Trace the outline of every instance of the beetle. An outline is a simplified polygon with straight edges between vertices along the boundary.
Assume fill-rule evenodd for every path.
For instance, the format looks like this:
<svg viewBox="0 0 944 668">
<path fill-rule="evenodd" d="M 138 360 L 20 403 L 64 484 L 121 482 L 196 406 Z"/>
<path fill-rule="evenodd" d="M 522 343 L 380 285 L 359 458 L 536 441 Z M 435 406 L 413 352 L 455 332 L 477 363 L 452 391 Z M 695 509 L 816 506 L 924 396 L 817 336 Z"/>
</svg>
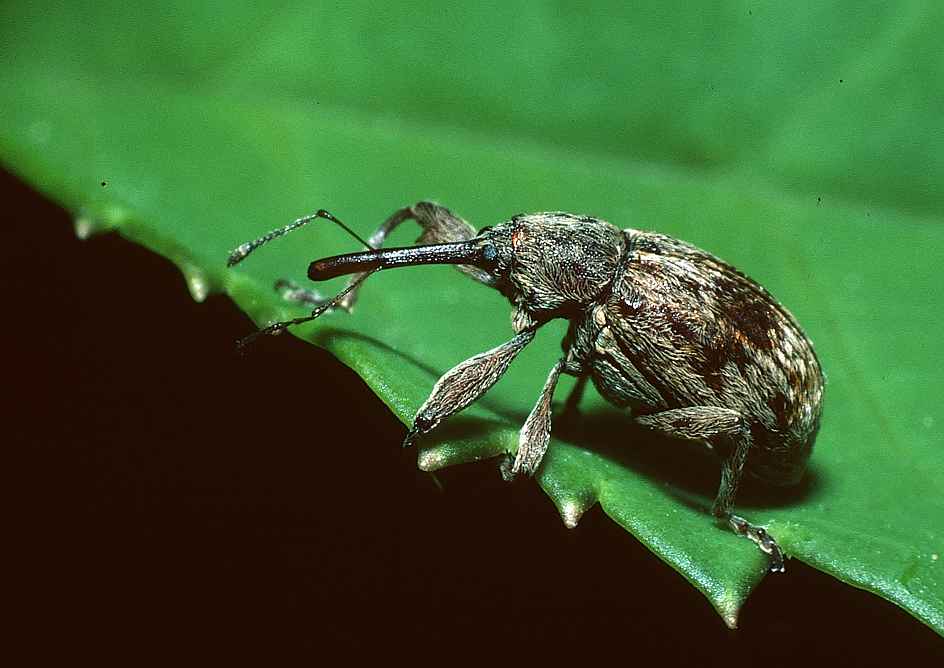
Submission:
<svg viewBox="0 0 944 668">
<path fill-rule="evenodd" d="M 715 255 L 668 235 L 617 226 L 595 217 L 559 212 L 520 214 L 480 231 L 443 206 L 425 200 L 395 211 L 366 242 L 325 209 L 236 248 L 227 261 L 233 267 L 261 245 L 319 218 L 337 223 L 369 249 L 315 260 L 309 265 L 308 278 L 315 282 L 353 273 L 345 289 L 330 300 L 282 279 L 277 285 L 287 299 L 315 307 L 309 316 L 272 324 L 243 341 L 319 317 L 330 308 L 351 311 L 362 283 L 378 270 L 422 264 L 454 264 L 463 274 L 500 292 L 512 304 L 513 339 L 468 359 L 442 375 L 417 413 L 403 445 L 409 445 L 482 396 L 503 374 L 540 327 L 556 317 L 569 320 L 560 358 L 552 365 L 542 391 L 520 431 L 517 453 L 501 465 L 505 479 L 536 473 L 550 440 L 552 398 L 561 373 L 577 377 L 566 411 L 576 407 L 589 379 L 608 402 L 629 410 L 637 425 L 671 437 L 705 443 L 721 457 L 721 478 L 711 513 L 736 533 L 753 541 L 769 558 L 770 571 L 784 571 L 783 551 L 769 533 L 732 512 L 737 487 L 745 472 L 772 486 L 797 485 L 804 474 L 821 421 L 824 376 L 812 344 L 792 314 L 763 287 Z M 408 219 L 417 222 L 422 230 L 415 246 L 381 248 L 391 231 Z"/>
</svg>

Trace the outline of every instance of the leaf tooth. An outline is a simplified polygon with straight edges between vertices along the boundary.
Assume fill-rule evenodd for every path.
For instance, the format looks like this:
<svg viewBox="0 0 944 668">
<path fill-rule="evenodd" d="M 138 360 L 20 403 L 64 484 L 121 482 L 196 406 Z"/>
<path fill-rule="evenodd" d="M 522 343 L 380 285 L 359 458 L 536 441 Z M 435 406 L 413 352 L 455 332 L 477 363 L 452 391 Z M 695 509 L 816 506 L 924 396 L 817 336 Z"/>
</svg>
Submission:
<svg viewBox="0 0 944 668">
<path fill-rule="evenodd" d="M 421 449 L 417 457 L 417 465 L 420 470 L 427 472 L 432 472 L 443 468 L 450 465 L 451 462 L 447 447 L 443 446 Z"/>
<path fill-rule="evenodd" d="M 740 597 L 731 591 L 727 591 L 720 596 L 711 601 L 713 605 L 727 627 L 732 630 L 738 629 L 739 616 L 745 597 Z"/>
<path fill-rule="evenodd" d="M 73 225 L 76 236 L 81 240 L 86 240 L 95 235 L 103 232 L 107 230 L 107 226 L 102 219 L 91 215 L 87 213 L 80 213 L 74 220 Z"/>
<path fill-rule="evenodd" d="M 579 494 L 581 495 L 569 496 L 555 501 L 562 518 L 564 525 L 569 529 L 575 528 L 586 511 L 590 509 L 597 501 L 595 495 L 591 494 Z"/>
<path fill-rule="evenodd" d="M 75 218 L 73 222 L 73 227 L 76 235 L 80 240 L 85 240 L 95 235 L 103 233 L 119 225 L 128 218 L 127 210 L 114 205 L 101 208 L 98 212 L 83 208 Z"/>
<path fill-rule="evenodd" d="M 184 262 L 180 264 L 180 269 L 184 276 L 189 291 L 195 302 L 202 303 L 211 293 L 216 291 L 214 284 L 207 272 L 191 262 Z"/>
<path fill-rule="evenodd" d="M 506 451 L 499 442 L 494 439 L 484 438 L 473 438 L 466 440 L 459 440 L 422 447 L 417 456 L 417 465 L 419 469 L 428 472 L 434 471 L 450 466 L 483 460 L 495 457 Z"/>
<path fill-rule="evenodd" d="M 565 480 L 559 480 L 548 473 L 548 469 L 544 468 L 539 474 L 539 482 L 557 508 L 565 526 L 569 529 L 575 528 L 584 514 L 598 502 L 599 498 L 595 488 L 590 481 L 574 477 L 569 477 Z"/>
<path fill-rule="evenodd" d="M 517 439 L 517 433 L 510 430 L 503 423 L 485 418 L 485 422 L 490 422 L 494 428 L 472 436 L 456 437 L 450 435 L 449 428 L 460 429 L 465 419 L 460 416 L 450 421 L 439 433 L 439 437 L 445 440 L 426 444 L 420 443 L 417 458 L 417 468 L 428 472 L 459 464 L 474 462 L 506 455 L 510 449 L 510 442 Z M 475 420 L 478 424 L 482 424 L 481 420 Z"/>
</svg>

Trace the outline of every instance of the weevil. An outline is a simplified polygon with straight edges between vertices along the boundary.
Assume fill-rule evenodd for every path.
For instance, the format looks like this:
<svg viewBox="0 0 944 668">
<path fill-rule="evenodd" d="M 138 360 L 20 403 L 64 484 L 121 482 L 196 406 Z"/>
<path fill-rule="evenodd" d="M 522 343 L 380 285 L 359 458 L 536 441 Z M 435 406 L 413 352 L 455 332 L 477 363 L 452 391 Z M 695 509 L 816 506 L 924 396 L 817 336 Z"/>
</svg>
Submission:
<svg viewBox="0 0 944 668">
<path fill-rule="evenodd" d="M 312 282 L 353 274 L 343 291 L 329 299 L 284 280 L 276 285 L 288 299 L 315 307 L 309 316 L 272 324 L 247 338 L 284 331 L 286 327 L 315 319 L 331 308 L 351 311 L 364 280 L 379 270 L 422 264 L 451 264 L 467 276 L 500 292 L 511 302 L 514 337 L 499 346 L 469 358 L 442 375 L 417 413 L 403 445 L 407 446 L 480 398 L 502 375 L 543 324 L 560 317 L 569 321 L 560 356 L 552 365 L 537 400 L 520 431 L 517 453 L 501 464 L 505 479 L 535 474 L 549 445 L 553 395 L 561 373 L 577 377 L 564 412 L 575 409 L 589 379 L 606 401 L 629 410 L 636 424 L 676 439 L 701 441 L 721 458 L 720 486 L 710 512 L 736 533 L 753 541 L 769 558 L 770 571 L 784 571 L 783 553 L 771 534 L 732 513 L 736 491 L 745 472 L 772 486 L 796 485 L 803 476 L 820 424 L 824 377 L 812 344 L 792 314 L 761 286 L 719 257 L 665 234 L 615 226 L 598 218 L 561 212 L 523 214 L 479 231 L 443 206 L 425 201 L 395 211 L 366 242 L 324 209 L 235 249 L 227 260 L 232 267 L 260 246 L 318 218 L 334 221 L 366 246 L 368 250 L 313 260 L 307 271 Z M 413 247 L 381 248 L 395 227 L 411 219 L 423 230 Z"/>
</svg>

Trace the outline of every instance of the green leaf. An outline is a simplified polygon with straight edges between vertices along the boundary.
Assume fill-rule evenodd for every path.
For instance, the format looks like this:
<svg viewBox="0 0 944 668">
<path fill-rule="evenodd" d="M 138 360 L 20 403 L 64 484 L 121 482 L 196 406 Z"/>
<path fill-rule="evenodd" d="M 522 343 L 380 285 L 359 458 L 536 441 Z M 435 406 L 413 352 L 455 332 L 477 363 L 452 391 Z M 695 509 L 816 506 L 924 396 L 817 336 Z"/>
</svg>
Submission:
<svg viewBox="0 0 944 668">
<path fill-rule="evenodd" d="M 32 3 L 3 3 L 0 151 L 5 164 L 76 212 L 79 234 L 112 228 L 178 263 L 196 299 L 223 290 L 261 324 L 300 313 L 279 301 L 269 286 L 281 275 L 301 280 L 311 258 L 354 249 L 339 229 L 315 226 L 270 246 L 231 272 L 223 267 L 231 247 L 323 206 L 366 235 L 392 210 L 423 198 L 435 198 L 480 227 L 522 211 L 558 209 L 591 213 L 625 227 L 660 229 L 714 251 L 756 277 L 794 311 L 815 342 L 828 376 L 825 415 L 806 487 L 782 498 L 746 491 L 738 507 L 755 522 L 767 524 L 790 556 L 893 601 L 944 634 L 944 517 L 939 335 L 943 328 L 939 268 L 944 258 L 944 134 L 940 130 L 944 75 L 937 31 L 944 16 L 939 2 L 824 4 L 807 10 L 754 3 L 709 3 L 705 9 L 610 6 L 593 14 L 547 2 L 509 3 L 486 9 L 448 9 L 441 5 L 312 7 L 295 1 L 270 11 L 232 3 L 143 7 L 102 2 L 43 9 Z M 714 493 L 718 465 L 631 431 L 624 417 L 591 396 L 584 427 L 556 435 L 538 480 L 570 526 L 595 502 L 705 594 L 729 625 L 764 572 L 765 560 L 752 544 L 715 526 L 705 513 Z M 295 333 L 325 347 L 356 370 L 403 421 L 408 422 L 440 372 L 511 337 L 506 302 L 445 267 L 420 267 L 373 276 L 354 314 L 334 313 Z M 558 322 L 544 329 L 488 396 L 425 441 L 418 462 L 427 470 L 508 451 L 556 356 L 563 327 Z M 397 232 L 393 244 L 411 243 L 413 230 Z"/>
</svg>

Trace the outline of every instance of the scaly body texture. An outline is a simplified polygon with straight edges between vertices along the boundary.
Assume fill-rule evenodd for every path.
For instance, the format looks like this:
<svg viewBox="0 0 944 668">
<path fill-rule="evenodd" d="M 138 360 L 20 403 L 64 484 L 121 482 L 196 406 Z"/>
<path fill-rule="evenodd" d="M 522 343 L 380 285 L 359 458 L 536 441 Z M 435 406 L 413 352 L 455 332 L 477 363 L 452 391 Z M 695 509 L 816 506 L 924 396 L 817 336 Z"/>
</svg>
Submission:
<svg viewBox="0 0 944 668">
<path fill-rule="evenodd" d="M 607 400 L 618 406 L 631 406 L 635 416 L 648 416 L 661 411 L 697 406 L 736 409 L 749 431 L 753 447 L 746 461 L 747 470 L 774 486 L 796 484 L 801 478 L 820 423 L 823 377 L 813 348 L 794 318 L 765 289 L 720 259 L 687 243 L 658 233 L 624 230 L 629 247 L 623 269 L 603 299 L 593 305 L 575 329 L 573 353 L 589 366 L 596 387 Z M 683 435 L 696 430 L 697 416 L 676 420 L 672 427 Z"/>
</svg>

